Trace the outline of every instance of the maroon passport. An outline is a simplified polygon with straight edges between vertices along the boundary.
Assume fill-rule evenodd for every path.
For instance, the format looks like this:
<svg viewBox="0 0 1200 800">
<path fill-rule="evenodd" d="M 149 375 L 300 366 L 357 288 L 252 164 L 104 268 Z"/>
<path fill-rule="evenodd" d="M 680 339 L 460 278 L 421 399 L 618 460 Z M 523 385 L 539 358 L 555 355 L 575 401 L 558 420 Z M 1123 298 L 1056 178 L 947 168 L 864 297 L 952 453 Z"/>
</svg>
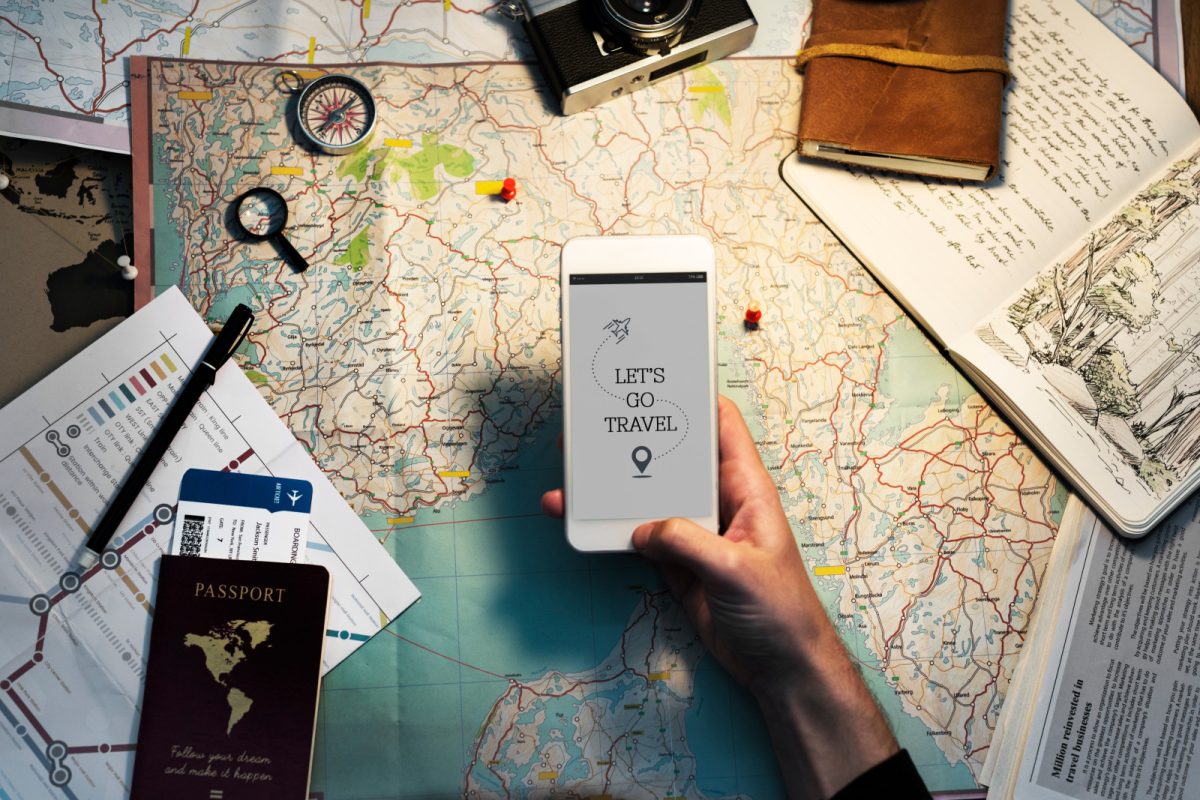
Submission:
<svg viewBox="0 0 1200 800">
<path fill-rule="evenodd" d="M 330 582 L 326 568 L 317 565 L 241 561 L 165 555 L 161 561 L 131 792 L 132 800 L 250 800 L 305 800 L 310 773 Z"/>
</svg>

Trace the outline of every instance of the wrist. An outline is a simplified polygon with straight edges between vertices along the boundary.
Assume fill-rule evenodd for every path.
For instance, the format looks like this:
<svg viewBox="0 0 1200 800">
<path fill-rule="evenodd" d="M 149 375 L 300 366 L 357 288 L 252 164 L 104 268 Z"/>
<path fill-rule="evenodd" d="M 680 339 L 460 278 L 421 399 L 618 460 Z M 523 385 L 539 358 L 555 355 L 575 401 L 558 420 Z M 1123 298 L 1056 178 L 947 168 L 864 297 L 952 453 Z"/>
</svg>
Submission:
<svg viewBox="0 0 1200 800">
<path fill-rule="evenodd" d="M 775 636 L 776 651 L 767 663 L 761 663 L 762 672 L 749 688 L 764 711 L 773 706 L 820 703 L 830 698 L 830 691 L 836 688 L 848 674 L 858 677 L 833 623 L 815 601 L 790 614 L 792 624 Z"/>
<path fill-rule="evenodd" d="M 812 638 L 789 672 L 763 679 L 750 688 L 761 710 L 781 765 L 795 765 L 783 770 L 790 796 L 829 797 L 870 768 L 896 753 L 899 747 L 886 722 L 833 629 L 830 625 L 827 631 Z"/>
</svg>

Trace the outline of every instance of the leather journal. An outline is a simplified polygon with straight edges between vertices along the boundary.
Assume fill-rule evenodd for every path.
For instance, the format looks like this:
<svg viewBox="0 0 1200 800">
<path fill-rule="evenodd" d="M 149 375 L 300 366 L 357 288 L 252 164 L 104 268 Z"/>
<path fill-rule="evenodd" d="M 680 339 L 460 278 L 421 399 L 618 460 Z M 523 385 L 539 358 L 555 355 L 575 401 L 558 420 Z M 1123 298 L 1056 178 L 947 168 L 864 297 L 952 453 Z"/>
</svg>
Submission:
<svg viewBox="0 0 1200 800">
<path fill-rule="evenodd" d="M 1004 59 L 1007 0 L 814 0 L 811 34 L 797 61 L 804 75 L 798 145 L 801 155 L 875 168 L 969 180 L 987 180 L 995 174 L 999 163 L 1003 91 L 1009 73 Z"/>
</svg>

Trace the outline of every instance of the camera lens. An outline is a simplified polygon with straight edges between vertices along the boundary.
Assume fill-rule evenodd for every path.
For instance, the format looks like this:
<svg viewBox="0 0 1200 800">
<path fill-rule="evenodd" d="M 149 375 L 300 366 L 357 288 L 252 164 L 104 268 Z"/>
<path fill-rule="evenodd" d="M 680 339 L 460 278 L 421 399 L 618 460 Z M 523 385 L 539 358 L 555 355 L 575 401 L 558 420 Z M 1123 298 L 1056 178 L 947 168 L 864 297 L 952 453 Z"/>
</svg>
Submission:
<svg viewBox="0 0 1200 800">
<path fill-rule="evenodd" d="M 629 13 L 638 14 L 652 15 L 660 12 L 667 6 L 667 0 L 617 0 L 618 5 L 625 8 Z"/>
<path fill-rule="evenodd" d="M 612 32 L 623 44 L 645 53 L 666 53 L 679 42 L 687 22 L 695 14 L 696 0 L 596 0 L 604 28 Z"/>
</svg>

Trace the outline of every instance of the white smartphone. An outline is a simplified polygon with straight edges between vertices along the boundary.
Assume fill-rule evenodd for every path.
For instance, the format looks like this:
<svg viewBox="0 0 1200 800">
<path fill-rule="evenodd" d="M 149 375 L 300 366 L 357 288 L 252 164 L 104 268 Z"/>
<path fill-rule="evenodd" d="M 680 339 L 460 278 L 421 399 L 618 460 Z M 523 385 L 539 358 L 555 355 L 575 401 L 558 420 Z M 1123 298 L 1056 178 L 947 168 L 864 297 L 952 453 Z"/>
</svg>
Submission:
<svg viewBox="0 0 1200 800">
<path fill-rule="evenodd" d="M 715 258 L 711 243 L 701 236 L 582 236 L 568 240 L 562 249 L 561 294 L 563 363 L 566 530 L 569 543 L 580 551 L 632 550 L 631 533 L 641 522 L 684 516 L 715 532 L 718 524 L 716 414 Z"/>
</svg>

